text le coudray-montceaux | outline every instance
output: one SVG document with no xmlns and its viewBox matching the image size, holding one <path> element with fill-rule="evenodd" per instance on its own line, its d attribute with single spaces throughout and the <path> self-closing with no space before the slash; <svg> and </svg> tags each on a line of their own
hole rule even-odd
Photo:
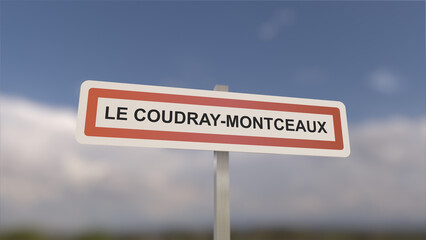
<svg viewBox="0 0 426 240">
<path fill-rule="evenodd" d="M 133 112 L 128 112 L 128 107 L 118 107 L 111 112 L 109 106 L 106 106 L 105 113 L 105 119 L 112 120 L 127 120 L 131 117 L 137 121 L 142 123 L 146 121 L 153 123 L 176 124 L 182 124 L 203 126 L 210 126 L 214 127 L 220 125 L 231 128 L 262 129 L 284 131 L 300 131 L 314 133 L 327 133 L 326 121 L 308 120 L 300 120 L 289 118 L 277 118 L 240 115 L 205 113 L 165 110 L 138 108 Z"/>
</svg>

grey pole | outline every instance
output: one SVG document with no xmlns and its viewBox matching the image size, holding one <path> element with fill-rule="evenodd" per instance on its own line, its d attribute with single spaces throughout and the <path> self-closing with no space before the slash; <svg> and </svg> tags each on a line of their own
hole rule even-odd
<svg viewBox="0 0 426 240">
<path fill-rule="evenodd" d="M 214 183 L 214 225 L 214 240 L 230 240 L 230 209 L 229 192 L 230 187 L 229 180 L 229 152 L 225 151 L 214 151 L 215 174 Z M 228 85 L 216 85 L 214 89 L 216 91 L 228 91 Z"/>
</svg>

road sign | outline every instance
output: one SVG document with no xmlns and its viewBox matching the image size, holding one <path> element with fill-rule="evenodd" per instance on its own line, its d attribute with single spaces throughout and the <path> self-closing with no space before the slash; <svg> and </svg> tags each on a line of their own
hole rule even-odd
<svg viewBox="0 0 426 240">
<path fill-rule="evenodd" d="M 107 145 L 134 146 L 189 149 L 288 154 L 345 157 L 350 153 L 349 141 L 345 106 L 341 102 L 335 101 L 319 100 L 212 91 L 118 83 L 94 81 L 85 81 L 81 86 L 76 135 L 77 140 L 81 143 Z"/>
</svg>

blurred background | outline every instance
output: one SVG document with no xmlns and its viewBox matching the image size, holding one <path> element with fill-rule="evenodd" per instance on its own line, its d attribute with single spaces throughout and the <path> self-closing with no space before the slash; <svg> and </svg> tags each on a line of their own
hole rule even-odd
<svg viewBox="0 0 426 240">
<path fill-rule="evenodd" d="M 79 145 L 74 137 L 80 83 L 87 79 L 118 82 L 212 90 L 216 84 L 226 84 L 234 92 L 343 101 L 347 109 L 352 154 L 347 158 L 333 158 L 262 154 L 230 153 L 230 199 L 232 239 L 426 239 L 426 118 L 425 1 L 302 1 L 232 1 L 16 1 L 2 0 L 0 4 L 1 22 L 0 142 L 0 239 L 213 239 L 213 152 L 141 148 Z"/>
</svg>

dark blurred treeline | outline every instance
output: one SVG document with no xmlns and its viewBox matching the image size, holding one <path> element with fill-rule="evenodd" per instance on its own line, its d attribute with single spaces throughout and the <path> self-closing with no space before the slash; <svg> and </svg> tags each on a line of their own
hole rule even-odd
<svg viewBox="0 0 426 240">
<path fill-rule="evenodd" d="M 368 232 L 342 232 L 320 231 L 298 231 L 276 230 L 259 230 L 255 231 L 238 231 L 232 232 L 231 237 L 232 240 L 315 240 L 426 240 L 426 232 L 407 233 L 389 232 L 382 232 L 378 233 Z M 154 234 L 109 234 L 105 232 L 95 232 L 73 235 L 51 235 L 31 230 L 21 230 L 5 233 L 0 233 L 0 240 L 213 240 L 213 234 L 208 232 L 204 233 L 177 232 L 173 232 Z"/>
</svg>

